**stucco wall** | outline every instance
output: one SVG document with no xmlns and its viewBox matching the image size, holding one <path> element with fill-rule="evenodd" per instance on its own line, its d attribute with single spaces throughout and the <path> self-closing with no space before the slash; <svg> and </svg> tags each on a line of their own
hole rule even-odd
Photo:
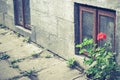
<svg viewBox="0 0 120 80">
<path fill-rule="evenodd" d="M 117 17 L 116 24 L 117 25 L 116 30 L 116 48 L 118 53 L 120 52 L 119 49 L 119 21 L 119 5 L 120 1 L 118 0 L 114 1 L 110 0 L 51 0 L 53 1 L 49 0 L 31 0 L 31 17 L 32 23 L 30 24 L 34 25 L 34 26 L 36 33 L 36 42 L 49 49 L 65 57 L 70 55 L 74 55 L 75 51 L 74 46 L 75 48 L 74 29 L 74 3 L 77 3 L 89 5 L 102 8 L 111 9 L 116 10 Z"/>
<path fill-rule="evenodd" d="M 70 0 L 31 0 L 31 25 L 35 25 L 34 26 L 36 33 L 36 42 L 49 49 L 56 53 L 57 53 L 63 56 L 68 56 L 74 54 L 74 13 L 74 3 Z"/>
<path fill-rule="evenodd" d="M 10 26 L 8 27 L 10 28 L 14 30 L 15 30 L 14 19 L 14 12 L 13 5 L 13 1 L 9 0 L 0 0 L 0 23 L 6 26 Z"/>
<path fill-rule="evenodd" d="M 4 7 L 6 11 L 2 10 L 3 8 L 0 7 L 0 20 L 0 24 L 4 22 L 1 21 L 3 18 L 3 11 L 5 14 L 5 25 L 12 29 L 22 33 L 23 35 L 26 35 L 31 36 L 31 39 L 35 42 L 41 45 L 46 48 L 47 48 L 56 53 L 66 58 L 71 56 L 72 57 L 74 56 L 75 52 L 75 27 L 74 16 L 76 13 L 74 15 L 74 3 L 78 3 L 98 7 L 110 9 L 116 10 L 116 48 L 116 52 L 119 53 L 120 51 L 120 42 L 119 44 L 120 38 L 120 17 L 120 7 L 119 5 L 120 1 L 118 0 L 112 1 L 114 0 L 30 0 L 30 4 L 31 20 L 32 30 L 29 32 L 25 31 L 27 30 L 20 31 L 20 29 L 17 29 L 15 25 L 14 24 L 14 15 L 13 0 L 0 0 L 0 6 Z M 120 55 L 117 56 L 117 59 L 119 63 L 120 61 Z M 23 34 L 24 31 L 26 33 Z M 27 34 L 28 32 L 29 34 L 29 35 Z"/>
</svg>

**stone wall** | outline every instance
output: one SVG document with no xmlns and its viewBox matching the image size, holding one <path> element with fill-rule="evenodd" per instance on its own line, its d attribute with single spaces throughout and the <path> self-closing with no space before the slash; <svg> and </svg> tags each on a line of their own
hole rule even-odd
<svg viewBox="0 0 120 80">
<path fill-rule="evenodd" d="M 89 5 L 97 7 L 111 9 L 116 10 L 116 31 L 116 52 L 119 53 L 120 51 L 120 42 L 119 44 L 120 38 L 120 17 L 120 7 L 119 5 L 120 1 L 118 0 L 112 1 L 114 0 L 30 0 L 31 23 L 32 29 L 29 34 L 29 35 L 27 33 L 26 30 L 20 31 L 22 29 L 16 29 L 16 27 L 14 24 L 14 11 L 13 0 L 0 0 L 0 6 L 3 6 L 1 7 L 0 8 L 0 24 L 3 23 L 7 26 L 10 28 L 19 32 L 21 32 L 21 34 L 25 35 L 30 36 L 33 41 L 54 52 L 66 58 L 73 56 L 71 57 L 73 57 L 75 53 L 75 26 L 76 24 L 74 20 L 74 15 L 77 13 L 74 13 L 74 3 Z M 120 60 L 120 54 L 118 57 L 118 63 Z M 3 17 L 5 19 L 4 22 L 2 22 Z M 4 12 L 4 17 L 3 15 Z M 24 33 L 25 31 L 26 33 Z M 3 7 L 5 8 L 2 8 Z"/>
<path fill-rule="evenodd" d="M 13 5 L 13 1 L 9 0 L 0 0 L 0 23 L 6 26 L 7 26 L 12 29 L 15 30 L 14 19 L 14 12 Z"/>
<path fill-rule="evenodd" d="M 68 56 L 72 54 L 74 54 L 74 13 L 74 3 L 70 0 L 31 0 L 31 25 L 34 25 L 35 30 L 36 34 L 36 42 L 41 45 L 47 48 L 56 53 L 60 54 L 62 56 Z"/>
</svg>

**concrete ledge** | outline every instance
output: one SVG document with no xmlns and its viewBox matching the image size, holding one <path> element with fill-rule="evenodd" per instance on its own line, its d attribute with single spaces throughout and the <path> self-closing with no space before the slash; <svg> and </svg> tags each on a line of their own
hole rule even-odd
<svg viewBox="0 0 120 80">
<path fill-rule="evenodd" d="M 31 31 L 26 29 L 21 26 L 16 26 L 15 29 L 16 32 L 18 32 L 22 35 L 27 36 L 25 37 L 30 37 L 31 35 Z"/>
</svg>

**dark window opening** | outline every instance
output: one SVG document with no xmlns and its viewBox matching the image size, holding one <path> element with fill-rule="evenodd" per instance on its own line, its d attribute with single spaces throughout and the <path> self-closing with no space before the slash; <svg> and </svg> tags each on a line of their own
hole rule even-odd
<svg viewBox="0 0 120 80">
<path fill-rule="evenodd" d="M 81 43 L 85 37 L 89 38 L 93 38 L 95 43 L 96 43 L 101 46 L 102 45 L 106 42 L 102 41 L 98 42 L 97 39 L 97 35 L 98 33 L 103 32 L 107 35 L 107 37 L 106 41 L 109 41 L 111 44 L 111 50 L 114 51 L 115 51 L 115 28 L 116 24 L 115 26 L 116 16 L 116 12 L 111 10 L 99 8 L 97 7 L 88 6 L 82 5 L 75 3 L 74 8 L 74 14 L 75 20 L 74 18 L 75 24 L 75 45 Z M 75 50 L 77 52 L 75 52 L 77 55 L 79 50 L 76 47 Z"/>
<path fill-rule="evenodd" d="M 15 25 L 18 25 L 30 30 L 31 30 L 30 23 L 30 4 L 29 0 L 14 0 L 14 11 L 15 21 Z"/>
</svg>

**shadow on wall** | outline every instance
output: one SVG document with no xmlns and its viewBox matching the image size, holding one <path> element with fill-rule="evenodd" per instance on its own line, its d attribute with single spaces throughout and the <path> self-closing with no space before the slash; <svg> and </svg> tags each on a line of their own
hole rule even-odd
<svg viewBox="0 0 120 80">
<path fill-rule="evenodd" d="M 74 30 L 75 34 L 74 32 L 75 36 L 75 46 L 80 43 L 80 34 L 79 36 L 80 32 L 79 29 L 80 31 L 79 22 L 79 4 L 75 3 L 74 4 L 74 27 L 75 25 Z M 79 54 L 79 49 L 75 47 L 75 54 Z"/>
</svg>

